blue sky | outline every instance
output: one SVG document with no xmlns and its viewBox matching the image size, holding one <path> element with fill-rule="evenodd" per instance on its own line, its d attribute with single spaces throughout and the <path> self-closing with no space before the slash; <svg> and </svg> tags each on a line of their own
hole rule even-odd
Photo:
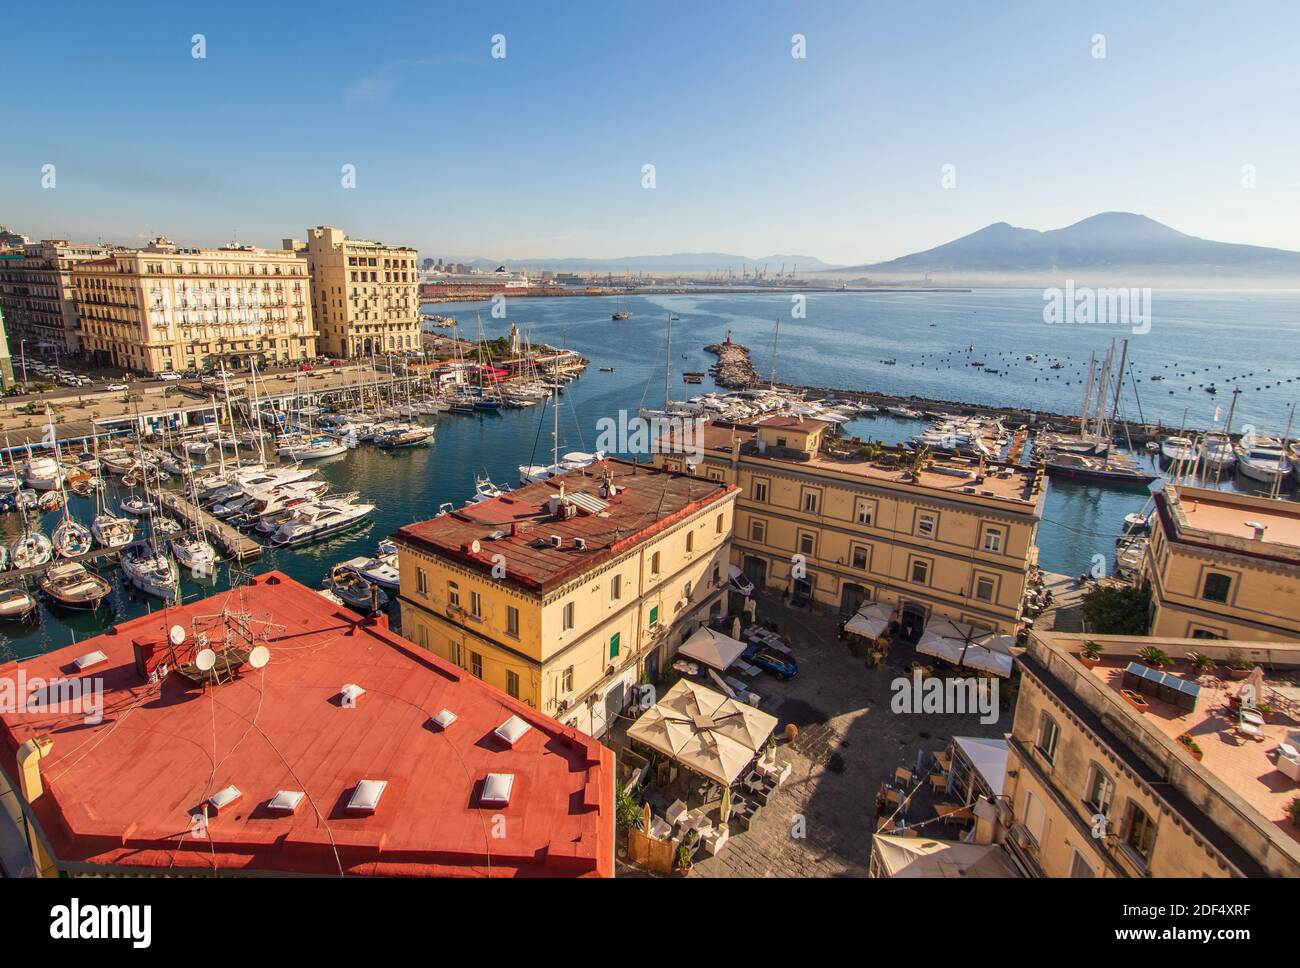
<svg viewBox="0 0 1300 968">
<path fill-rule="evenodd" d="M 869 2 L 333 3 L 260 3 L 18 5 L 7 8 L 0 48 L 8 89 L 0 110 L 0 222 L 35 237 L 103 238 L 132 243 L 161 232 L 188 244 L 239 240 L 271 245 L 322 222 L 441 255 L 594 257 L 691 251 L 804 254 L 843 264 L 881 260 L 940 243 L 995 221 L 1051 229 L 1104 210 L 1135 210 L 1202 237 L 1300 249 L 1300 3 L 1067 3 Z M 356 165 L 356 189 L 339 185 L 344 164 Z M 190 56 L 195 32 L 206 36 L 206 59 Z M 806 58 L 790 56 L 794 33 L 806 36 Z M 491 58 L 491 37 L 506 37 L 506 58 Z M 45 164 L 56 165 L 56 188 L 40 187 Z M 644 164 L 655 164 L 656 188 L 641 188 Z M 942 166 L 955 165 L 956 187 L 941 187 Z M 1092 57 L 1094 34 L 1105 35 L 1105 59 Z M 1254 165 L 1255 188 L 1243 188 L 1243 165 Z"/>
</svg>

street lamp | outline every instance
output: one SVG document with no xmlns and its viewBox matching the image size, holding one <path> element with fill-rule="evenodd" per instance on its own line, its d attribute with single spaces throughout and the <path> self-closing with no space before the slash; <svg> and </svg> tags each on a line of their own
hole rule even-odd
<svg viewBox="0 0 1300 968">
<path fill-rule="evenodd" d="M 20 340 L 20 359 L 23 378 L 23 384 L 24 392 L 27 392 L 28 388 L 28 382 L 25 361 L 25 338 Z"/>
</svg>

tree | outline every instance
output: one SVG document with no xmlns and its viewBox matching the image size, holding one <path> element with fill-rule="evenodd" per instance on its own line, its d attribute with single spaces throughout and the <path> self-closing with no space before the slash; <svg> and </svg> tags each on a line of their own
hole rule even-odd
<svg viewBox="0 0 1300 968">
<path fill-rule="evenodd" d="M 1081 609 L 1088 632 L 1106 635 L 1146 635 L 1148 631 L 1150 608 L 1150 589 L 1125 586 L 1097 586 L 1084 597 Z"/>
</svg>

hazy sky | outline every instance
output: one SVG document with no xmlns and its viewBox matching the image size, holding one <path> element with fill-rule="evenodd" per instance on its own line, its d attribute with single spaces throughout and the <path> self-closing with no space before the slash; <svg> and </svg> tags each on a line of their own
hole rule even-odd
<svg viewBox="0 0 1300 968">
<path fill-rule="evenodd" d="M 886 259 L 951 239 L 994 221 L 1051 229 L 1104 210 L 1137 211 L 1201 237 L 1300 249 L 1300 2 L 819 2 L 391 3 L 232 3 L 6 4 L 0 46 L 7 90 L 0 104 L 0 221 L 31 236 L 135 242 L 160 232 L 186 244 L 243 241 L 270 245 L 326 222 L 353 234 L 416 245 L 426 255 L 596 257 L 693 251 L 806 254 L 845 264 Z M 341 187 L 343 165 L 356 165 L 356 188 Z M 795 33 L 806 36 L 806 58 L 790 56 Z M 506 37 L 506 58 L 492 58 L 492 35 Z M 57 187 L 41 188 L 42 166 L 53 164 Z M 206 37 L 206 58 L 191 56 L 196 32 Z M 944 165 L 955 165 L 956 187 L 941 187 Z M 655 165 L 656 188 L 642 188 L 645 164 Z M 1105 58 L 1093 57 L 1096 34 L 1105 35 Z M 1242 187 L 1245 165 L 1254 166 L 1255 188 Z"/>
</svg>

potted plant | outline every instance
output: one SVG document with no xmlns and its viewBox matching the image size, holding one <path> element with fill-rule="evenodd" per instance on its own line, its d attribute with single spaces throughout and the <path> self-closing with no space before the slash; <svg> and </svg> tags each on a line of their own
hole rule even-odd
<svg viewBox="0 0 1300 968">
<path fill-rule="evenodd" d="M 1140 713 L 1145 713 L 1149 708 L 1148 704 L 1142 695 L 1133 690 L 1127 689 L 1123 689 L 1120 691 L 1123 698 L 1136 710 Z"/>
<path fill-rule="evenodd" d="M 690 829 L 678 847 L 676 853 L 676 869 L 681 876 L 688 876 L 693 866 L 694 847 L 697 836 L 696 831 Z"/>
<path fill-rule="evenodd" d="M 1090 669 L 1094 668 L 1099 664 L 1102 652 L 1101 648 L 1095 641 L 1089 640 L 1084 643 L 1079 655 L 1079 660 L 1086 668 Z"/>
<path fill-rule="evenodd" d="M 1137 658 L 1144 664 L 1153 669 L 1158 670 L 1170 664 L 1170 658 L 1167 653 L 1155 646 L 1146 646 L 1136 651 Z"/>
<path fill-rule="evenodd" d="M 1254 663 L 1247 659 L 1241 651 L 1234 649 L 1228 655 L 1224 662 L 1227 672 L 1227 678 L 1235 680 L 1245 679 L 1254 667 Z"/>
<path fill-rule="evenodd" d="M 1254 707 L 1256 712 L 1263 718 L 1266 723 L 1269 722 L 1274 711 L 1273 707 L 1268 702 L 1259 702 Z"/>
<path fill-rule="evenodd" d="M 1201 761 L 1203 757 L 1203 752 L 1192 736 L 1188 733 L 1183 733 L 1177 738 L 1179 742 L 1195 760 Z"/>
<path fill-rule="evenodd" d="M 1300 828 L 1300 795 L 1291 800 L 1287 808 L 1287 812 L 1293 823 Z"/>
<path fill-rule="evenodd" d="M 1206 654 L 1193 651 L 1186 654 L 1187 658 L 1198 675 L 1205 675 L 1210 673 L 1216 665 L 1216 660 L 1212 657 Z"/>
</svg>

